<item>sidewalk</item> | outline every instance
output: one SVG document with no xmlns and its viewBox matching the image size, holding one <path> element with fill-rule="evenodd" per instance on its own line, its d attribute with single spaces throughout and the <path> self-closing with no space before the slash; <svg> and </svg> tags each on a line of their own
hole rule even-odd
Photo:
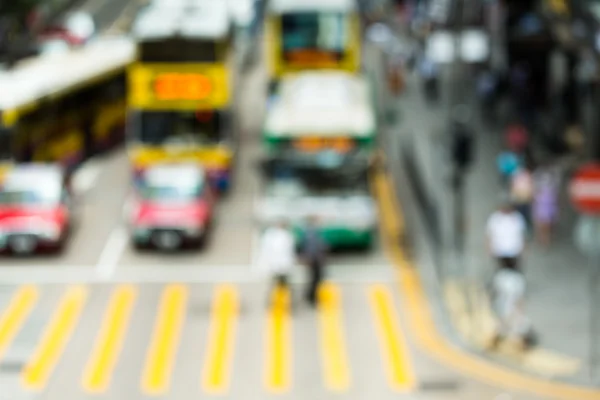
<svg viewBox="0 0 600 400">
<path fill-rule="evenodd" d="M 575 216 L 563 191 L 561 223 L 552 248 L 547 250 L 532 244 L 523 262 L 529 288 L 528 311 L 541 337 L 540 349 L 527 356 L 506 348 L 491 356 L 502 362 L 546 377 L 571 379 L 581 383 L 590 383 L 587 366 L 590 336 L 590 297 L 589 281 L 590 271 L 587 260 L 575 249 L 572 238 Z M 437 265 L 440 277 L 444 277 L 443 289 L 447 308 L 455 329 L 470 346 L 480 351 L 491 335 L 491 317 L 484 288 L 495 265 L 485 252 L 485 224 L 490 213 L 495 210 L 501 190 L 495 167 L 495 158 L 501 146 L 502 133 L 484 128 L 475 112 L 475 129 L 478 134 L 476 159 L 468 178 L 466 202 L 468 232 L 465 263 L 452 263 L 453 255 L 445 252 L 442 265 Z M 407 90 L 396 102 L 400 123 L 390 130 L 397 138 L 397 148 L 411 146 L 409 152 L 415 155 L 417 165 L 429 196 L 437 203 L 446 226 L 451 219 L 451 196 L 445 173 L 449 170 L 441 152 L 441 136 L 444 132 L 447 112 L 443 104 L 432 107 L 424 103 L 418 79 L 412 75 L 408 80 Z M 470 323 L 469 301 L 474 304 L 475 326 Z M 465 293 L 469 293 L 471 298 L 465 298 Z"/>
</svg>

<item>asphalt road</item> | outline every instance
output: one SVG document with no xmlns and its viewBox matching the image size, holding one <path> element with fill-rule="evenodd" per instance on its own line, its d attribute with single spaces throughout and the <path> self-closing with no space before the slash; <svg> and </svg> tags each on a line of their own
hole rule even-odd
<svg viewBox="0 0 600 400">
<path fill-rule="evenodd" d="M 243 122 L 243 145 L 233 193 L 220 204 L 216 233 L 207 250 L 173 255 L 134 251 L 130 246 L 123 219 L 123 202 L 128 189 L 128 164 L 122 150 L 88 164 L 81 176 L 80 223 L 65 254 L 55 257 L 43 256 L 25 259 L 5 258 L 0 260 L 0 400 L 72 400 L 96 398 L 126 400 L 154 397 L 177 400 L 212 397 L 219 394 L 224 398 L 250 400 L 277 397 L 292 399 L 428 399 L 494 400 L 533 399 L 525 396 L 498 397 L 503 391 L 470 380 L 446 368 L 419 352 L 407 334 L 403 305 L 391 263 L 382 250 L 333 257 L 320 309 L 311 310 L 302 303 L 303 271 L 299 271 L 290 302 L 290 293 L 276 293 L 271 302 L 267 302 L 268 284 L 252 270 L 256 231 L 252 221 L 253 202 L 260 189 L 254 164 L 259 150 L 258 135 L 264 101 L 256 101 L 264 91 L 265 73 L 259 68 L 244 79 L 239 114 Z M 112 10 L 121 2 L 108 0 L 105 6 L 97 5 L 97 12 L 116 17 L 126 9 Z M 106 16 L 107 26 L 117 22 Z"/>
</svg>

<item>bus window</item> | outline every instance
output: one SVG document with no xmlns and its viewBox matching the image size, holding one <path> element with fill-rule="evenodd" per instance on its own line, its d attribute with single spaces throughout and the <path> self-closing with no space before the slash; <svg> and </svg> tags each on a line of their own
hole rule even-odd
<svg viewBox="0 0 600 400">
<path fill-rule="evenodd" d="M 147 41 L 139 44 L 140 62 L 144 63 L 199 62 L 218 62 L 221 58 L 219 52 L 219 46 L 217 42 L 213 41 L 206 41 L 173 39 L 165 41 Z"/>
<path fill-rule="evenodd" d="M 295 13 L 293 14 L 283 14 L 281 19 L 283 42 L 283 47 L 286 58 L 290 53 L 309 50 L 315 50 L 329 53 L 336 56 L 338 61 L 343 57 L 344 49 L 347 42 L 348 31 L 347 22 L 343 13 Z"/>
<path fill-rule="evenodd" d="M 138 131 L 139 138 L 142 143 L 155 146 L 166 145 L 208 145 L 217 144 L 222 139 L 221 130 L 221 115 L 217 112 L 141 112 L 138 117 L 137 127 L 133 128 Z"/>
<path fill-rule="evenodd" d="M 13 158 L 12 149 L 11 131 L 7 128 L 0 127 L 0 161 L 9 160 Z"/>
</svg>

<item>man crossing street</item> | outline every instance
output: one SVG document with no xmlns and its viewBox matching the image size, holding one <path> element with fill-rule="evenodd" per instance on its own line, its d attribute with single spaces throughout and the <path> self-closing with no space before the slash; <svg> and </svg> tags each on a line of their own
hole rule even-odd
<svg viewBox="0 0 600 400">
<path fill-rule="evenodd" d="M 318 303 L 318 289 L 324 275 L 324 271 L 328 247 L 318 228 L 318 219 L 315 217 L 310 217 L 306 229 L 302 251 L 302 257 L 308 269 L 309 277 L 309 283 L 306 294 L 306 300 L 311 306 L 316 307 Z"/>
</svg>

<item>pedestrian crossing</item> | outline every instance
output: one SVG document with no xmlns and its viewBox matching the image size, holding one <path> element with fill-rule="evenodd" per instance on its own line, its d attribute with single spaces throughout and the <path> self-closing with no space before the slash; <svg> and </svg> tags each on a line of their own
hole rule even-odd
<svg viewBox="0 0 600 400">
<path fill-rule="evenodd" d="M 392 288 L 384 283 L 344 284 L 328 282 L 321 286 L 317 311 L 303 306 L 295 290 L 275 288 L 268 299 L 261 288 L 240 284 L 202 284 L 28 285 L 0 288 L 0 378 L 4 379 L 3 364 L 19 359 L 23 366 L 13 377 L 22 391 L 44 392 L 53 386 L 53 380 L 61 370 L 68 371 L 70 391 L 92 394 L 108 394 L 126 374 L 128 380 L 136 379 L 136 390 L 148 396 L 166 396 L 179 385 L 196 388 L 197 393 L 220 395 L 229 393 L 242 380 L 246 386 L 272 394 L 294 391 L 295 380 L 312 378 L 324 393 L 345 393 L 373 378 L 365 375 L 365 366 L 394 392 L 412 391 L 416 384 L 408 348 L 399 320 L 399 310 Z M 239 365 L 246 365 L 251 358 L 259 370 L 263 381 L 248 382 L 248 376 L 239 376 Z M 182 375 L 195 377 L 195 382 L 182 382 Z M 369 352 L 356 350 L 368 346 Z M 141 366 L 137 372 L 132 365 Z"/>
</svg>

